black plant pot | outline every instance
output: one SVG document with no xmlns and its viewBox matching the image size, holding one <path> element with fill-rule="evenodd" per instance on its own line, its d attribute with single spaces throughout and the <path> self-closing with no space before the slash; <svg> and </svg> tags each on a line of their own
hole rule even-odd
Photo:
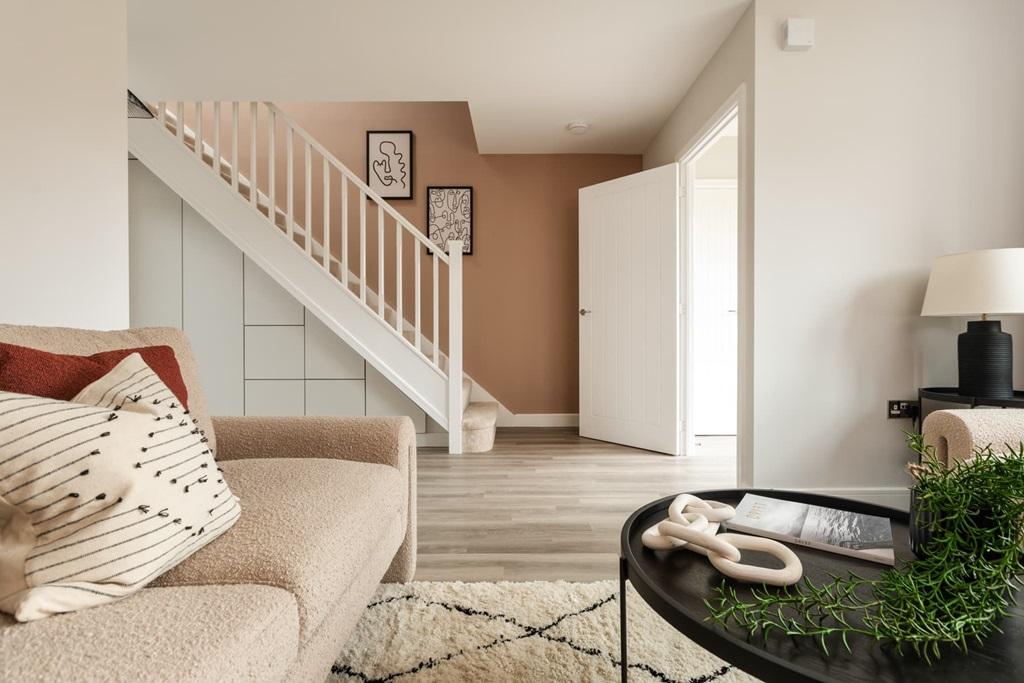
<svg viewBox="0 0 1024 683">
<path fill-rule="evenodd" d="M 932 534 L 932 513 L 919 511 L 918 498 L 918 488 L 915 486 L 910 489 L 909 528 L 909 539 L 912 551 L 919 558 L 924 558 L 924 549 Z"/>
</svg>

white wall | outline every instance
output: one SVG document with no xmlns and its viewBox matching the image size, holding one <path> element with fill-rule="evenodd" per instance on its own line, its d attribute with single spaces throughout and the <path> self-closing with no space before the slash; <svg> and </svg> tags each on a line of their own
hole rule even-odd
<svg viewBox="0 0 1024 683">
<path fill-rule="evenodd" d="M 754 51 L 755 7 L 752 3 L 711 59 L 644 153 L 644 169 L 651 168 L 674 162 L 697 143 L 709 121 L 734 94 L 739 92 L 742 100 L 739 122 L 739 148 L 740 232 L 738 243 L 739 266 L 738 315 L 739 357 L 737 363 L 740 399 L 737 414 L 738 484 L 752 485 L 753 441 L 753 400 L 752 377 L 754 317 L 753 290 L 755 278 L 752 260 L 754 248 L 750 218 L 753 214 L 754 183 L 753 176 L 756 99 Z"/>
<path fill-rule="evenodd" d="M 126 108 L 126 6 L 124 0 L 97 0 L 92 2 L 12 0 L 5 2 L 0 29 L 0 205 L 3 213 L 0 229 L 0 323 L 57 325 L 98 328 L 126 327 L 129 321 Z"/>
<path fill-rule="evenodd" d="M 956 384 L 956 336 L 964 327 L 964 320 L 924 319 L 918 316 L 931 261 L 937 255 L 970 249 L 1024 245 L 1024 125 L 1024 4 L 1016 0 L 863 0 L 757 0 L 645 153 L 645 168 L 670 162 L 741 80 L 750 84 L 751 142 L 747 162 L 753 181 L 753 354 L 752 483 L 758 486 L 825 490 L 897 504 L 905 501 L 907 453 L 902 432 L 910 423 L 885 419 L 886 398 L 915 398 L 918 386 Z M 816 19 L 818 44 L 809 52 L 783 52 L 780 47 L 783 20 L 796 15 Z M 1024 387 L 1024 327 L 1019 319 L 1004 321 L 1004 328 L 1017 334 L 1015 384 Z"/>
<path fill-rule="evenodd" d="M 1024 245 L 1024 43 L 1024 4 L 1015 0 L 914 0 L 888 1 L 759 0 L 756 4 L 755 281 L 755 483 L 760 486 L 864 489 L 859 494 L 896 493 L 909 482 L 902 471 L 908 457 L 901 432 L 909 422 L 885 420 L 886 398 L 914 398 L 919 385 L 956 384 L 955 344 L 964 321 L 925 320 L 918 316 L 931 261 L 937 255 L 969 249 Z M 782 20 L 793 15 L 815 18 L 818 44 L 807 53 L 783 52 L 779 46 Z M 1021 387 L 1024 335 L 1015 323 L 1017 385 Z"/>
<path fill-rule="evenodd" d="M 743 84 L 747 85 L 748 106 L 753 106 L 755 9 L 753 2 L 711 59 L 644 152 L 644 168 L 652 168 L 675 161 L 702 128 L 734 91 Z M 747 131 L 753 132 L 752 125 Z"/>
</svg>

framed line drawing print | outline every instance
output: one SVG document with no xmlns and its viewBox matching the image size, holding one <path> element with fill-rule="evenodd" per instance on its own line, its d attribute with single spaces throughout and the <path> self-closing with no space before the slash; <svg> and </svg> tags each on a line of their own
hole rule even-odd
<svg viewBox="0 0 1024 683">
<path fill-rule="evenodd" d="M 447 241 L 457 239 L 463 241 L 463 255 L 473 254 L 473 189 L 468 186 L 427 186 L 427 213 L 426 228 L 429 239 L 448 254 Z"/>
<path fill-rule="evenodd" d="M 413 195 L 413 131 L 367 131 L 366 146 L 366 177 L 368 186 L 384 199 L 411 199 Z"/>
</svg>

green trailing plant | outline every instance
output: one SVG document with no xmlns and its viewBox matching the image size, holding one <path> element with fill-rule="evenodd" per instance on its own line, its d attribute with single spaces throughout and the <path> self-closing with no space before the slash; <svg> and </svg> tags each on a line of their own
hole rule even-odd
<svg viewBox="0 0 1024 683">
<path fill-rule="evenodd" d="M 976 450 L 974 458 L 946 469 L 918 435 L 908 435 L 908 446 L 921 456 L 919 464 L 908 467 L 916 478 L 917 508 L 926 536 L 920 558 L 885 571 L 871 580 L 852 573 L 844 577 L 834 575 L 816 585 L 808 578 L 793 586 L 777 589 L 761 587 L 742 594 L 723 580 L 713 599 L 705 601 L 712 614 L 707 618 L 724 627 L 736 624 L 753 636 L 777 634 L 816 640 L 827 655 L 830 643 L 840 643 L 849 651 L 851 638 L 862 636 L 892 648 L 901 655 L 909 650 L 930 663 L 949 646 L 964 651 L 998 628 L 997 621 L 1007 613 L 1024 572 L 1021 543 L 1024 538 L 1024 443 L 996 455 L 991 447 Z"/>
</svg>

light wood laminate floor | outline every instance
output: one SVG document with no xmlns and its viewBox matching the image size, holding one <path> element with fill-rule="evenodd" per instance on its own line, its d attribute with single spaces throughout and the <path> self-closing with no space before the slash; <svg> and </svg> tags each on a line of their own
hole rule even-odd
<svg viewBox="0 0 1024 683">
<path fill-rule="evenodd" d="M 704 437 L 694 456 L 672 457 L 579 437 L 572 429 L 502 429 L 491 453 L 453 456 L 437 449 L 420 449 L 418 461 L 418 557 L 417 580 L 480 581 L 565 580 L 588 581 L 617 577 L 619 532 L 628 515 L 646 502 L 686 490 L 735 486 L 735 439 L 731 437 Z"/>
</svg>

